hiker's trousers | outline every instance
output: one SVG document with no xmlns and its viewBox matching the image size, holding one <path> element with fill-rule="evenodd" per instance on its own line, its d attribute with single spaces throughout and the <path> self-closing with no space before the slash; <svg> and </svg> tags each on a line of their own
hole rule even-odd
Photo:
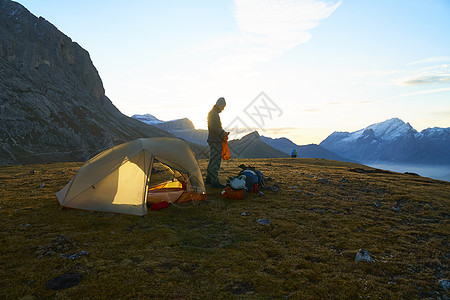
<svg viewBox="0 0 450 300">
<path fill-rule="evenodd" d="M 219 181 L 218 174 L 219 169 L 221 164 L 222 148 L 222 143 L 209 143 L 210 151 L 210 160 L 207 169 L 207 178 L 209 178 L 210 179 L 212 183 L 217 182 Z"/>
</svg>

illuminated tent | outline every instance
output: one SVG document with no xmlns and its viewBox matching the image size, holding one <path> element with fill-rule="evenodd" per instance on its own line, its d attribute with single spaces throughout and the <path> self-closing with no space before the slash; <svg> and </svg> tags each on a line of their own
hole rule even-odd
<svg viewBox="0 0 450 300">
<path fill-rule="evenodd" d="M 56 195 L 62 207 L 98 211 L 122 213 L 134 215 L 145 215 L 147 211 L 147 203 L 165 201 L 172 203 L 201 200 L 206 199 L 206 191 L 197 159 L 188 145 L 180 139 L 160 137 L 162 138 L 143 138 L 119 145 L 104 151 L 92 158 L 83 165 L 71 181 L 62 189 Z M 149 187 L 153 164 L 157 161 L 161 163 L 173 173 L 173 179 L 153 187 Z"/>
</svg>

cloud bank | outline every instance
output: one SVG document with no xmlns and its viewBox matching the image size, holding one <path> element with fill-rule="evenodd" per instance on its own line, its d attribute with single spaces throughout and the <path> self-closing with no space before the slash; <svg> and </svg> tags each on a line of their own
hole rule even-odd
<svg viewBox="0 0 450 300">
<path fill-rule="evenodd" d="M 240 32 L 228 34 L 213 38 L 192 50 L 209 55 L 214 50 L 217 54 L 208 66 L 210 70 L 232 72 L 249 71 L 256 64 L 267 62 L 279 57 L 289 50 L 311 39 L 310 30 L 320 25 L 320 22 L 326 19 L 341 5 L 341 1 L 290 0 L 235 0 L 233 13 Z"/>
</svg>

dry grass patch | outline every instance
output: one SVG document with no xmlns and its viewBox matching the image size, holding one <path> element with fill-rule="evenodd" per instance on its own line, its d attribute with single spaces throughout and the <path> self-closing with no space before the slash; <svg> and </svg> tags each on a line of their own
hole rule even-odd
<svg viewBox="0 0 450 300">
<path fill-rule="evenodd" d="M 416 176 L 394 173 L 360 173 L 348 171 L 353 168 L 371 169 L 365 166 L 320 159 L 278 159 L 234 160 L 222 162 L 220 176 L 223 183 L 228 176 L 238 175 L 240 163 L 254 165 L 281 187 L 278 194 L 268 191 L 261 197 L 251 194 L 243 200 L 228 200 L 220 197 L 220 190 L 208 188 L 208 201 L 197 203 L 184 203 L 140 217 L 115 214 L 72 210 L 60 210 L 55 195 L 75 174 L 81 163 L 71 163 L 0 167 L 0 266 L 0 298 L 78 298 L 93 295 L 98 298 L 167 298 L 208 299 L 244 296 L 250 298 L 390 298 L 449 297 L 437 283 L 440 278 L 449 278 L 449 217 L 450 183 Z M 45 285 L 48 280 L 65 273 L 78 273 L 84 275 L 79 285 L 63 290 L 46 290 Z M 355 255 L 360 248 L 368 249 L 376 262 L 371 263 L 355 262 Z M 59 254 L 72 254 L 83 250 L 90 253 L 73 260 L 65 258 Z M 270 218 L 270 225 L 257 224 L 257 219 Z M 44 255 L 39 250 L 52 248 L 55 244 L 61 246 Z M 207 160 L 200 160 L 201 170 L 206 170 Z"/>
</svg>

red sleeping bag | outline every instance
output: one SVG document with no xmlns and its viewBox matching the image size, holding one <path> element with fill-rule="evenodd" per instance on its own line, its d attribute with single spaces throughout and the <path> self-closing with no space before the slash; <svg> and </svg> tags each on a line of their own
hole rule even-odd
<svg viewBox="0 0 450 300">
<path fill-rule="evenodd" d="M 162 202 L 153 203 L 151 204 L 150 209 L 150 210 L 155 211 L 163 209 L 168 207 L 169 205 L 170 204 L 166 201 L 160 201 Z"/>
</svg>

